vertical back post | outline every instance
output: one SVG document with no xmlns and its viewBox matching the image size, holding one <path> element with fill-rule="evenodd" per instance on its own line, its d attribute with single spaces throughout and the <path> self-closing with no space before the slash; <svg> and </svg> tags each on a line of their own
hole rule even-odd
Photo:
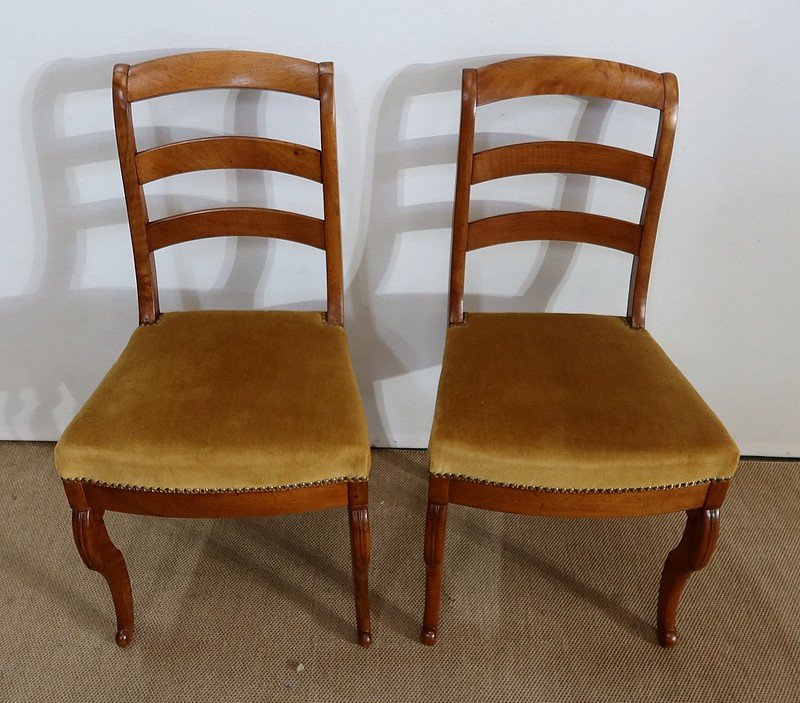
<svg viewBox="0 0 800 703">
<path fill-rule="evenodd" d="M 664 105 L 661 111 L 654 153 L 655 164 L 651 186 L 645 196 L 640 222 L 642 229 L 642 236 L 639 253 L 634 256 L 629 293 L 628 312 L 628 322 L 634 328 L 645 328 L 645 322 L 647 297 L 654 249 L 657 231 L 673 147 L 677 120 L 678 98 L 678 85 L 676 76 L 671 73 L 663 73 L 662 77 L 664 81 Z"/>
<path fill-rule="evenodd" d="M 449 303 L 449 325 L 457 325 L 463 323 L 464 315 L 463 302 L 469 214 L 473 159 L 475 123 L 475 116 L 477 101 L 477 71 L 473 69 L 464 69 L 462 76 L 462 92 L 458 155 L 453 217 Z"/>
<path fill-rule="evenodd" d="M 344 318 L 343 283 L 339 188 L 337 146 L 334 92 L 334 79 L 333 64 L 329 62 L 319 63 L 319 92 L 321 135 L 321 155 L 324 219 L 327 292 L 327 309 L 326 318 L 329 324 L 343 325 Z"/>
<path fill-rule="evenodd" d="M 152 324 L 157 321 L 160 314 L 154 254 L 150 250 L 147 238 L 146 229 L 148 218 L 142 187 L 139 182 L 135 163 L 136 147 L 132 121 L 131 106 L 128 96 L 128 74 L 130 66 L 126 64 L 119 64 L 114 67 L 113 80 L 113 106 L 116 138 L 132 242 L 138 296 L 139 324 Z"/>
</svg>

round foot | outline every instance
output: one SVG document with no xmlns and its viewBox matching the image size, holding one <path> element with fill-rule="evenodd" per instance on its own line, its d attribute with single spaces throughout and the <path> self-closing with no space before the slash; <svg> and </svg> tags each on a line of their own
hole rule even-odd
<svg viewBox="0 0 800 703">
<path fill-rule="evenodd" d="M 126 648 L 130 643 L 132 639 L 132 633 L 127 630 L 121 628 L 116 632 L 115 639 L 117 645 L 121 648 Z"/>
<path fill-rule="evenodd" d="M 663 647 L 667 648 L 671 648 L 675 646 L 677 642 L 677 632 L 673 630 L 669 630 L 663 631 L 659 630 L 658 635 L 659 644 Z"/>
<path fill-rule="evenodd" d="M 422 628 L 420 639 L 421 643 L 427 646 L 431 646 L 435 645 L 437 633 L 436 629 L 426 629 Z"/>
<path fill-rule="evenodd" d="M 359 632 L 358 639 L 360 646 L 366 648 L 370 647 L 372 643 L 372 634 L 368 630 L 364 632 Z"/>
</svg>

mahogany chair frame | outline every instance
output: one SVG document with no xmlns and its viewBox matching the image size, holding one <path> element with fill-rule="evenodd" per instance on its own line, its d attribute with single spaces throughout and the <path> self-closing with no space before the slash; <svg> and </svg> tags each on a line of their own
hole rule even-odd
<svg viewBox="0 0 800 703">
<path fill-rule="evenodd" d="M 113 101 L 116 135 L 132 241 L 137 285 L 140 326 L 154 324 L 160 317 L 154 251 L 173 244 L 211 236 L 242 235 L 283 238 L 323 249 L 326 257 L 327 299 L 326 323 L 343 326 L 343 284 L 333 64 L 253 52 L 218 51 L 174 55 L 131 66 L 122 63 L 113 68 Z M 123 648 L 131 642 L 134 626 L 131 586 L 124 558 L 110 540 L 102 517 L 106 511 L 165 517 L 247 517 L 299 513 L 346 506 L 348 511 L 358 642 L 365 647 L 372 643 L 367 572 L 371 553 L 367 480 L 263 491 L 163 492 L 104 486 L 66 479 L 63 483 L 71 507 L 74 539 L 85 565 L 105 577 L 111 591 L 117 619 L 116 643 Z M 273 90 L 300 95 L 319 101 L 322 149 L 265 138 L 226 136 L 187 140 L 137 152 L 130 103 L 163 95 L 214 88 Z M 323 220 L 281 210 L 235 207 L 192 212 L 153 221 L 148 220 L 143 185 L 153 180 L 184 172 L 224 168 L 247 168 L 278 171 L 314 180 L 322 184 L 324 211 Z"/>
<path fill-rule="evenodd" d="M 627 318 L 629 326 L 643 329 L 654 246 L 675 134 L 678 103 L 678 86 L 676 76 L 598 59 L 547 56 L 514 59 L 463 72 L 461 114 L 454 207 L 449 299 L 449 327 L 464 323 L 464 277 L 467 252 L 486 246 L 524 240 L 557 240 L 588 243 L 619 249 L 633 255 Z M 685 511 L 688 517 L 683 537 L 666 559 L 659 587 L 657 618 L 658 641 L 666 648 L 677 642 L 676 619 L 679 598 L 690 574 L 708 564 L 714 550 L 719 529 L 719 512 L 730 481 L 718 480 L 677 488 L 635 490 L 581 491 L 545 490 L 499 486 L 430 474 L 424 546 L 426 589 L 421 642 L 433 646 L 437 636 L 447 513 L 449 503 L 523 515 L 602 518 L 652 515 Z M 493 102 L 526 96 L 560 94 L 625 101 L 659 110 L 660 118 L 653 156 L 604 145 L 574 142 L 531 142 L 474 152 L 476 108 Z M 469 222 L 470 193 L 472 184 L 519 174 L 554 172 L 598 176 L 633 183 L 646 189 L 639 224 L 592 214 L 562 211 L 519 212 Z"/>
</svg>

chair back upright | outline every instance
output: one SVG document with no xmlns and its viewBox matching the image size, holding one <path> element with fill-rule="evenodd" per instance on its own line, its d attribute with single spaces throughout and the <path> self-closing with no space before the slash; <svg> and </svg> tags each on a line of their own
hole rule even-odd
<svg viewBox="0 0 800 703">
<path fill-rule="evenodd" d="M 140 324 L 153 324 L 160 314 L 154 252 L 165 247 L 202 238 L 237 235 L 280 238 L 322 249 L 326 254 L 327 322 L 343 325 L 343 292 L 337 151 L 332 63 L 320 63 L 265 53 L 230 51 L 210 51 L 173 55 L 134 65 L 117 64 L 113 77 L 113 100 L 116 136 L 132 241 L 137 285 Z M 268 90 L 295 94 L 319 101 L 321 149 L 279 140 L 258 137 L 218 136 L 171 143 L 142 151 L 137 150 L 131 110 L 131 103 L 171 94 L 220 88 Z M 288 211 L 253 207 L 229 207 L 195 211 L 151 221 L 148 217 L 144 184 L 178 174 L 210 169 L 256 169 L 284 172 L 322 184 L 324 217 L 320 219 Z"/>
<path fill-rule="evenodd" d="M 587 243 L 614 248 L 633 255 L 627 314 L 631 327 L 644 328 L 648 287 L 654 246 L 672 150 L 677 119 L 678 83 L 672 73 L 657 73 L 629 65 L 602 60 L 573 57 L 545 56 L 514 59 L 463 71 L 461 113 L 453 223 L 449 303 L 449 325 L 462 324 L 466 252 L 493 245 L 527 240 L 556 240 Z M 528 96 L 556 94 L 619 100 L 660 110 L 659 125 L 653 155 L 599 144 L 568 141 L 542 141 L 522 143 L 474 152 L 476 107 L 499 101 Z M 593 214 L 558 210 L 517 212 L 469 221 L 471 186 L 490 180 L 533 173 L 565 173 L 604 177 L 634 184 L 646 190 L 639 223 Z"/>
</svg>

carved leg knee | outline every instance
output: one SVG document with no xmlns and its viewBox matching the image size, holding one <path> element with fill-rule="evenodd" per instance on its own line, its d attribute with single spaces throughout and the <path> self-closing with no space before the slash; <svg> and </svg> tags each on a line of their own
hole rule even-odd
<svg viewBox="0 0 800 703">
<path fill-rule="evenodd" d="M 131 641 L 133 634 L 133 609 L 131 589 L 127 568 L 121 552 L 114 546 L 109 537 L 103 519 L 103 511 L 89 508 L 85 510 L 73 510 L 72 521 L 74 539 L 82 560 L 88 568 L 100 573 L 107 582 L 112 595 L 117 621 L 116 643 L 121 647 L 126 647 Z"/>
<path fill-rule="evenodd" d="M 359 644 L 364 647 L 369 647 L 372 641 L 369 598 L 368 571 L 371 553 L 371 541 L 367 501 L 367 483 L 354 483 L 349 485 L 349 525 L 357 625 Z"/>
<path fill-rule="evenodd" d="M 673 647 L 677 642 L 676 619 L 680 596 L 692 572 L 702 569 L 710 560 L 715 548 L 719 530 L 719 508 L 691 510 L 687 514 L 687 523 L 682 537 L 678 545 L 671 551 L 666 560 L 662 574 L 659 591 L 657 627 L 659 643 L 665 647 Z"/>
</svg>

